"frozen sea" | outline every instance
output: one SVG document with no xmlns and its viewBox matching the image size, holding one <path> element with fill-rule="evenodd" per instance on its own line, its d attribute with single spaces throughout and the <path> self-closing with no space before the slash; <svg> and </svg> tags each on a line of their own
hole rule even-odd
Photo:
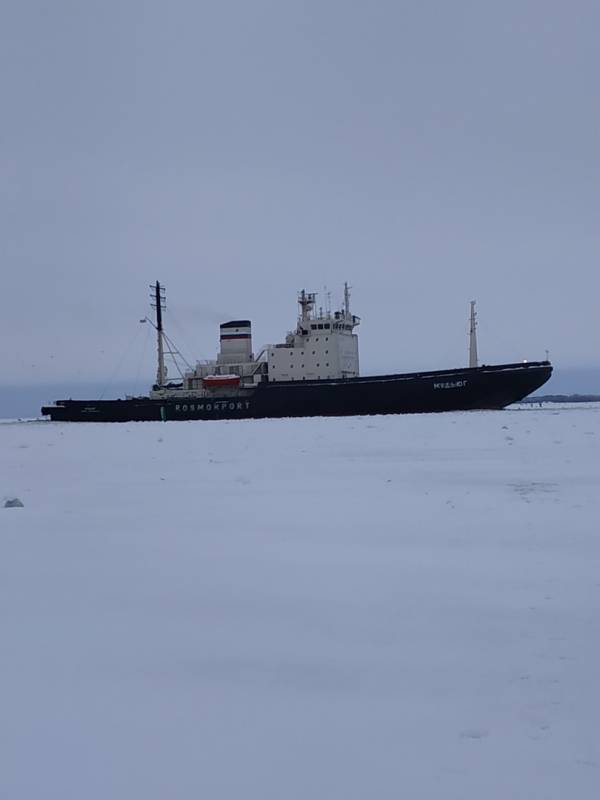
<svg viewBox="0 0 600 800">
<path fill-rule="evenodd" d="M 360 418 L 98 425 L 37 422 L 0 424 L 0 499 L 21 498 L 24 508 L 0 508 L 0 797 L 10 800 L 185 800 L 193 798 L 263 800 L 463 799 L 592 800 L 600 795 L 600 405 L 432 415 Z"/>
</svg>

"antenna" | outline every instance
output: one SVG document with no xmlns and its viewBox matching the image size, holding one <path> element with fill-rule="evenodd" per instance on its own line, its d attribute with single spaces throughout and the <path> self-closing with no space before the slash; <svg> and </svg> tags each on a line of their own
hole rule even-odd
<svg viewBox="0 0 600 800">
<path fill-rule="evenodd" d="M 469 344 L 469 368 L 478 368 L 477 338 L 476 334 L 477 322 L 477 314 L 475 310 L 476 301 L 470 301 L 470 321 Z"/>
<path fill-rule="evenodd" d="M 330 292 L 325 284 L 323 288 L 323 292 L 325 299 L 325 310 L 327 317 L 331 317 L 331 290 Z"/>
<path fill-rule="evenodd" d="M 164 360 L 164 350 L 162 316 L 162 311 L 166 309 L 166 291 L 157 280 L 155 284 L 150 286 L 151 292 L 151 306 L 156 312 L 157 348 L 157 358 L 158 362 L 157 369 L 157 385 L 160 389 L 165 385 L 167 372 Z"/>
</svg>

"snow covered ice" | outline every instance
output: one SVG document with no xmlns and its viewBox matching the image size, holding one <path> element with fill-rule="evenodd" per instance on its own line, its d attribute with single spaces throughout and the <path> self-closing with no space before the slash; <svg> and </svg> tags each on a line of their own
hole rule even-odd
<svg viewBox="0 0 600 800">
<path fill-rule="evenodd" d="M 599 612 L 600 608 L 600 405 L 417 416 L 230 422 L 94 424 L 10 423 L 0 424 L 0 496 L 21 498 L 25 506 L 16 511 L 0 508 L 0 796 L 12 800 L 246 798 L 265 800 L 390 798 L 591 799 L 600 794 Z"/>
</svg>

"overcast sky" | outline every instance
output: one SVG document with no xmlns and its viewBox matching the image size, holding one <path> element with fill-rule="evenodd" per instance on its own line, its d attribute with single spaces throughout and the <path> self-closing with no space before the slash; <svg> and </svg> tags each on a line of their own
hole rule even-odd
<svg viewBox="0 0 600 800">
<path fill-rule="evenodd" d="M 2 382 L 102 379 L 116 370 L 153 374 L 150 330 L 137 322 L 146 313 L 148 284 L 158 278 L 167 285 L 169 331 L 190 360 L 215 354 L 218 322 L 241 316 L 253 319 L 255 351 L 263 342 L 280 340 L 296 321 L 296 290 L 329 288 L 337 301 L 345 279 L 353 285 L 353 310 L 364 319 L 359 333 L 363 373 L 460 366 L 466 362 L 468 301 L 478 300 L 480 353 L 484 363 L 543 358 L 547 348 L 558 367 L 600 363 L 600 206 L 599 3 L 580 0 L 472 0 L 371 2 L 258 0 L 101 2 L 16 0 L 2 3 L 0 21 L 0 205 Z"/>
</svg>

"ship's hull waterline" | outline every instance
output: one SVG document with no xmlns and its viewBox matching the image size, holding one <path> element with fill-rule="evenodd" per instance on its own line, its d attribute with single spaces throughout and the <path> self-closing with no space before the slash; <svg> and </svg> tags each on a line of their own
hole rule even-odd
<svg viewBox="0 0 600 800">
<path fill-rule="evenodd" d="M 154 399 L 143 397 L 120 400 L 63 400 L 42 408 L 42 414 L 55 421 L 92 422 L 169 421 L 182 420 L 241 419 L 417 413 L 469 410 L 501 409 L 526 397 L 545 383 L 552 375 L 552 365 L 547 361 L 476 367 L 474 368 L 332 380 L 262 383 L 250 392 L 235 396 L 228 394 L 200 397 L 185 397 Z"/>
</svg>

